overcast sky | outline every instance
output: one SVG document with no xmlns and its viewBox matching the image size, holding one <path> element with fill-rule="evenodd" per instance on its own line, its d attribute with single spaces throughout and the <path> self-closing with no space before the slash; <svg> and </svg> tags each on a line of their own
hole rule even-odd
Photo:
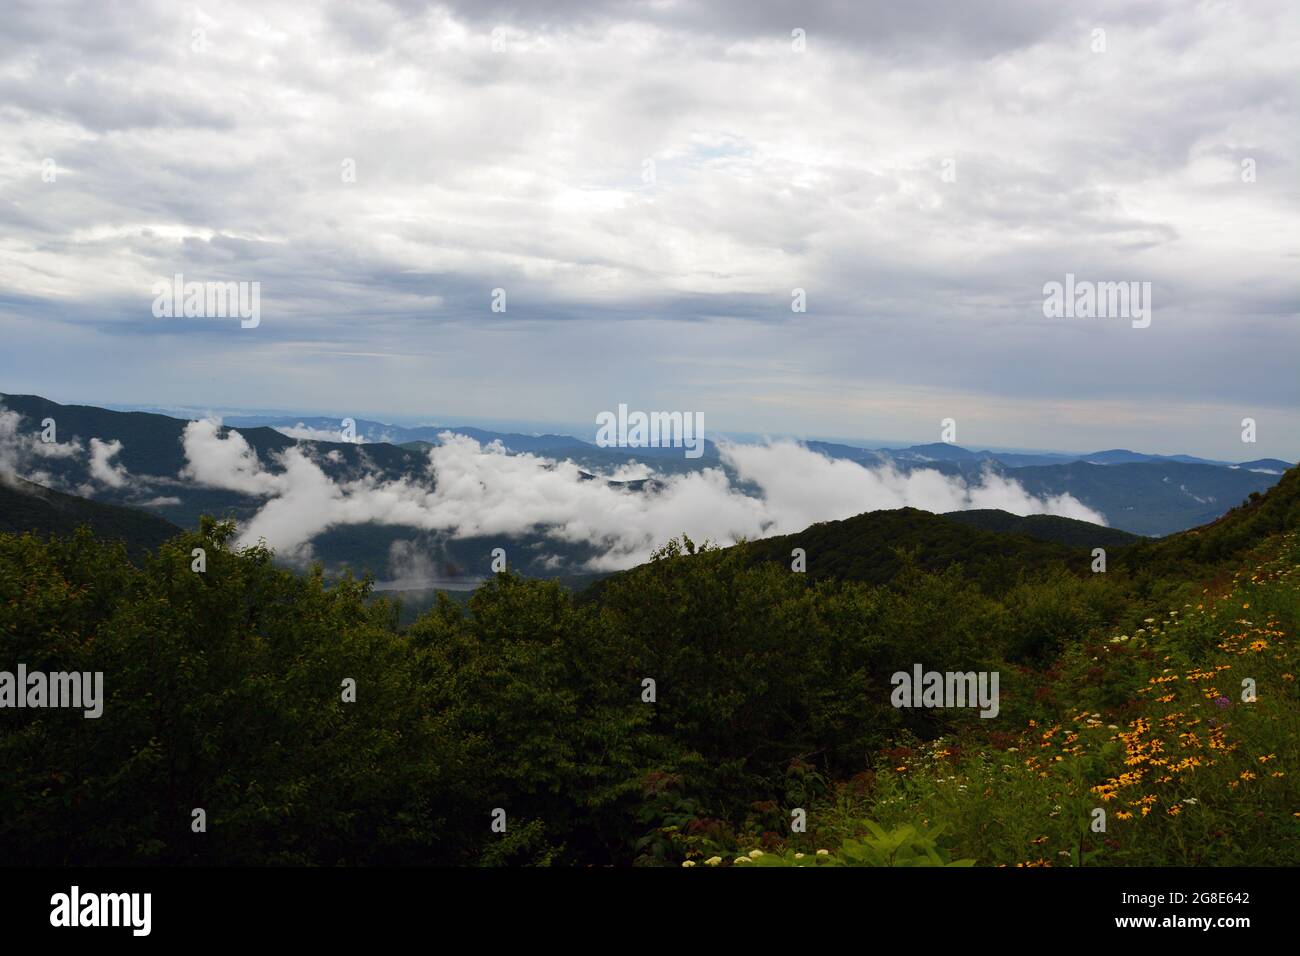
<svg viewBox="0 0 1300 956">
<path fill-rule="evenodd" d="M 1087 450 L 1113 447 L 1229 458 L 1300 457 L 1300 6 L 1291 0 L 1224 3 L 911 0 L 900 3 L 464 3 L 178 3 L 6 2 L 0 41 L 0 388 L 64 401 L 287 409 L 362 416 L 586 422 L 615 407 L 703 412 L 707 430 L 936 441 L 942 418 L 956 418 L 958 444 Z M 188 280 L 260 282 L 261 322 L 153 316 L 154 282 L 179 272 Z M 1122 318 L 1045 318 L 1043 286 L 1072 272 L 1079 280 L 1151 282 L 1150 327 Z M 1258 421 L 1258 444 L 1240 442 L 1242 418 Z M 792 289 L 805 290 L 807 312 L 792 312 Z M 506 312 L 492 312 L 492 289 L 505 289 Z"/>
</svg>

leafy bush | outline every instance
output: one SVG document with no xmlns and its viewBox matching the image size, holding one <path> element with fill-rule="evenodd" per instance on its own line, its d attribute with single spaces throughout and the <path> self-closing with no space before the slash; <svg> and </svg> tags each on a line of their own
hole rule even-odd
<svg viewBox="0 0 1300 956">
<path fill-rule="evenodd" d="M 952 861 L 948 853 L 938 842 L 942 828 L 926 831 L 921 830 L 910 824 L 903 824 L 887 832 L 874 821 L 864 820 L 863 824 L 869 832 L 860 838 L 845 841 L 836 851 L 819 851 L 811 855 L 791 850 L 762 855 L 754 859 L 756 866 L 860 866 L 883 867 L 968 867 L 976 864 L 974 858 Z"/>
</svg>

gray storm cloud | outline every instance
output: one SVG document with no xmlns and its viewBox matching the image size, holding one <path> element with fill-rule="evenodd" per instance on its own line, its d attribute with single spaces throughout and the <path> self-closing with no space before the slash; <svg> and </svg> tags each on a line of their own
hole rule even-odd
<svg viewBox="0 0 1300 956">
<path fill-rule="evenodd" d="M 258 496 L 267 500 L 241 531 L 241 543 L 250 544 L 262 539 L 285 555 L 303 554 L 315 536 L 333 526 L 372 523 L 409 527 L 461 537 L 541 535 L 559 542 L 592 544 L 600 553 L 589 565 L 592 570 L 619 570 L 647 560 L 652 550 L 680 532 L 722 543 L 800 530 L 813 522 L 844 518 L 867 511 L 908 506 L 938 512 L 975 508 L 1000 508 L 1017 514 L 1050 513 L 1104 524 L 1104 518 L 1068 495 L 1036 499 L 1017 483 L 991 474 L 969 483 L 927 469 L 906 474 L 889 467 L 869 469 L 852 462 L 831 460 L 793 442 L 721 446 L 723 459 L 742 481 L 753 483 L 759 494 L 749 495 L 736 488 L 722 467 L 660 478 L 656 490 L 641 492 L 584 479 L 577 464 L 526 454 L 509 454 L 497 442 L 486 446 L 466 437 L 444 432 L 441 445 L 428 450 L 427 476 L 433 487 L 409 479 L 381 481 L 369 476 L 337 483 L 324 473 L 301 445 L 279 454 L 280 472 L 268 472 L 237 430 L 223 434 L 216 420 L 190 422 L 184 433 L 185 475 L 197 483 Z"/>
<path fill-rule="evenodd" d="M 928 433 L 936 420 L 966 409 L 987 445 L 1087 450 L 1115 445 L 1229 458 L 1243 414 L 1261 420 L 1260 454 L 1292 457 L 1300 423 L 1296 381 L 1298 94 L 1293 61 L 1300 25 L 1293 0 L 1222 3 L 1021 0 L 824 3 L 455 2 L 448 4 L 228 0 L 215 7 L 123 0 L 107 20 L 90 0 L 8 3 L 0 51 L 0 225 L 7 245 L 0 259 L 0 378 L 36 393 L 221 407 L 237 394 L 247 405 L 417 415 L 583 421 L 615 390 L 644 393 L 643 407 L 691 407 L 731 431 L 869 438 Z M 180 271 L 196 280 L 261 282 L 265 319 L 255 331 L 204 320 L 157 320 L 149 311 L 151 283 Z M 1151 328 L 1043 317 L 1041 288 L 1069 272 L 1096 281 L 1151 281 L 1157 306 Z M 489 290 L 508 290 L 508 312 L 491 312 Z M 794 287 L 807 290 L 808 313 L 790 313 Z M 792 49 L 793 28 L 806 31 L 807 49 Z"/>
</svg>

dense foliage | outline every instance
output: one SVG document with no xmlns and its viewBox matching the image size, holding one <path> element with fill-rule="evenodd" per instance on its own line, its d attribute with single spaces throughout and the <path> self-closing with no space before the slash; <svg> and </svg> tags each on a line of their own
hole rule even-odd
<svg viewBox="0 0 1300 956">
<path fill-rule="evenodd" d="M 1110 573 L 1092 575 L 1064 562 L 1038 562 L 1040 541 L 999 548 L 975 575 L 916 550 L 890 550 L 887 584 L 814 573 L 820 538 L 808 538 L 809 574 L 793 573 L 785 561 L 673 541 L 642 569 L 604 581 L 595 597 L 577 601 L 559 584 L 499 574 L 462 605 L 444 599 L 410 626 L 364 582 L 277 569 L 266 548 L 234 549 L 231 524 L 207 520 L 132 566 L 121 547 L 83 531 L 64 538 L 0 535 L 0 669 L 103 671 L 107 700 L 99 720 L 69 710 L 0 709 L 0 861 L 11 863 L 337 863 L 781 865 L 1071 863 L 1295 862 L 1295 674 L 1297 474 L 1293 469 L 1275 490 L 1187 540 L 1135 545 Z M 895 709 L 889 675 L 918 663 L 944 671 L 999 671 L 1002 709 L 993 721 L 964 709 Z M 1192 676 L 1246 663 L 1260 690 L 1258 703 L 1217 703 L 1237 686 Z M 1188 732 L 1197 736 L 1200 764 L 1161 770 Z M 1115 810 L 1106 835 L 1086 830 L 1094 806 Z M 791 832 L 793 811 L 806 812 L 807 832 Z M 206 571 L 192 571 L 193 549 L 206 551 Z M 206 832 L 193 832 L 194 809 L 206 811 Z M 496 808 L 506 811 L 505 833 L 491 828 Z M 1170 673 L 1178 677 L 1175 696 L 1159 693 Z"/>
</svg>

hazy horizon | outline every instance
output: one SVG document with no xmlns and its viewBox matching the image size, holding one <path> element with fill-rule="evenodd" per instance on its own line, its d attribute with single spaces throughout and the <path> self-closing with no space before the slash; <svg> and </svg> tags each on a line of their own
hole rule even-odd
<svg viewBox="0 0 1300 956">
<path fill-rule="evenodd" d="M 268 418 L 351 418 L 401 427 L 463 427 L 536 436 L 546 434 L 568 435 L 591 443 L 596 430 L 596 425 L 571 422 L 500 418 L 477 418 L 450 413 L 442 415 L 393 415 L 382 412 L 363 412 L 293 408 L 249 408 L 230 406 L 172 406 L 149 404 L 100 402 L 39 395 L 63 405 L 85 405 L 120 411 L 142 411 L 184 418 L 214 417 L 219 418 L 249 417 Z M 935 443 L 940 439 L 908 438 L 883 439 L 871 436 L 747 432 L 729 431 L 705 435 L 708 440 L 753 443 L 787 440 L 839 443 L 868 449 L 901 448 Z M 1127 448 L 1119 445 L 1083 449 L 1064 447 L 1052 448 L 994 444 L 976 441 L 957 441 L 950 443 L 972 451 L 987 451 L 1012 454 L 1081 455 L 1104 451 L 1125 450 L 1151 455 L 1203 457 L 1208 460 L 1249 461 L 1261 458 L 1275 458 L 1295 465 L 1297 458 L 1258 454 L 1249 454 L 1227 459 L 1218 459 L 1186 449 Z M 20 393 L 0 389 L 0 395 Z"/>
</svg>

